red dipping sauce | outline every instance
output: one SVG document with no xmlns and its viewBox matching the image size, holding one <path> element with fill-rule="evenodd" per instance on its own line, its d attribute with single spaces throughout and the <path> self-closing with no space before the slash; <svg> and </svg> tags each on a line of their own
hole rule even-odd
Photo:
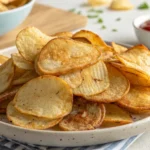
<svg viewBox="0 0 150 150">
<path fill-rule="evenodd" d="M 150 31 L 150 20 L 149 20 L 145 22 L 139 27 L 145 30 Z"/>
</svg>

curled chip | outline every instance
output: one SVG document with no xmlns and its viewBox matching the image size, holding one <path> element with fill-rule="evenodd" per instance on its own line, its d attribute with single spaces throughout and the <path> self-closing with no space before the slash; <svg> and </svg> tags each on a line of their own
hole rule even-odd
<svg viewBox="0 0 150 150">
<path fill-rule="evenodd" d="M 50 37 L 41 32 L 40 30 L 34 27 L 28 27 L 19 32 L 19 34 L 17 36 L 16 41 L 16 45 L 19 52 L 22 56 L 22 57 L 28 61 L 33 62 L 34 62 L 35 58 L 39 52 L 40 52 L 44 45 L 45 45 L 53 38 L 51 37 Z"/>
<path fill-rule="evenodd" d="M 20 54 L 16 53 L 14 54 L 11 55 L 11 56 L 14 64 L 17 68 L 27 70 L 34 70 L 34 64 L 24 59 Z"/>
<path fill-rule="evenodd" d="M 81 72 L 82 82 L 79 86 L 74 89 L 73 90 L 74 94 L 78 96 L 82 96 L 84 97 L 94 95 L 101 93 L 106 90 L 109 86 L 110 85 L 109 82 L 108 71 L 106 66 L 104 62 L 100 60 L 99 61 L 99 62 L 89 67 L 82 70 Z"/>
<path fill-rule="evenodd" d="M 54 126 L 60 122 L 61 120 L 62 119 L 51 120 L 43 118 L 36 117 L 29 115 L 27 115 L 23 114 L 16 110 L 12 102 L 10 102 L 7 108 L 7 118 L 14 124 L 18 126 L 19 126 L 30 129 L 37 129 L 41 130 L 43 129 L 47 129 Z"/>
<path fill-rule="evenodd" d="M 128 94 L 124 96 L 121 100 L 117 102 L 118 105 L 126 109 L 130 112 L 137 113 L 141 113 L 150 112 L 150 89 L 149 87 L 145 87 L 141 86 L 132 85 Z"/>
<path fill-rule="evenodd" d="M 14 80 L 13 79 L 12 85 L 19 85 L 24 84 L 32 79 L 36 78 L 37 77 L 38 77 L 37 73 L 34 71 L 26 71 L 25 73 L 18 78 Z"/>
<path fill-rule="evenodd" d="M 62 120 L 59 124 L 59 125 L 63 130 L 72 131 L 90 130 L 97 128 L 101 125 L 102 122 L 105 115 L 105 109 L 103 104 L 95 103 L 91 102 L 87 102 L 86 100 L 82 98 L 77 98 L 77 96 L 74 100 L 74 103 L 72 112 Z"/>
<path fill-rule="evenodd" d="M 4 63 L 4 64 L 0 66 L 0 93 L 1 93 L 8 89 L 10 86 L 14 76 L 14 66 L 12 60 L 13 59 L 9 59 L 9 60 Z"/>
<path fill-rule="evenodd" d="M 66 37 L 67 39 L 67 37 L 70 38 L 71 38 L 73 34 L 70 32 L 58 32 L 60 33 L 56 33 L 53 35 L 51 36 L 58 37 Z"/>
<path fill-rule="evenodd" d="M 121 108 L 114 104 L 105 104 L 106 112 L 106 114 L 104 120 L 102 124 L 102 127 L 109 127 L 118 126 L 126 124 L 132 123 L 133 121 L 129 113 Z"/>
<path fill-rule="evenodd" d="M 40 74 L 45 74 L 60 75 L 65 74 L 72 71 L 77 71 L 75 70 L 81 69 L 85 67 L 93 64 L 97 62 L 100 55 L 100 53 L 97 49 L 97 48 L 91 45 L 69 39 L 61 38 L 57 38 L 52 40 L 42 49 L 42 50 L 40 54 L 37 58 L 35 62 L 36 68 Z"/>
<path fill-rule="evenodd" d="M 14 5 L 18 7 L 25 5 L 29 0 L 13 0 L 8 4 Z"/>
<path fill-rule="evenodd" d="M 0 114 L 5 114 L 6 112 L 7 107 L 10 102 L 11 100 L 12 102 L 13 97 L 11 97 L 2 102 L 0 102 Z"/>
<path fill-rule="evenodd" d="M 8 100 L 9 99 L 13 99 L 13 98 L 17 92 L 19 90 L 20 86 L 16 86 L 14 87 L 13 87 L 10 89 L 1 94 L 0 95 L 0 103 Z"/>
<path fill-rule="evenodd" d="M 130 88 L 130 84 L 128 80 L 126 78 L 121 72 L 111 65 L 109 64 L 107 64 L 108 73 L 109 75 L 110 85 L 108 89 L 107 89 L 103 92 L 99 94 L 87 97 L 85 98 L 88 100 L 98 102 L 110 103 L 113 102 L 120 100 L 121 98 L 127 94 Z"/>
<path fill-rule="evenodd" d="M 78 71 L 64 75 L 59 76 L 60 78 L 67 82 L 67 83 L 70 87 L 74 89 L 75 88 L 76 88 L 81 85 L 82 81 L 83 80 L 81 75 L 81 71 Z"/>
<path fill-rule="evenodd" d="M 61 118 L 67 115 L 71 112 L 73 103 L 73 96 L 71 88 L 68 86 L 66 82 L 59 78 L 54 76 L 41 76 L 30 81 L 23 85 L 19 90 L 14 99 L 15 107 L 17 110 L 25 114 L 51 119 L 56 119 Z"/>
<path fill-rule="evenodd" d="M 73 39 L 76 38 L 84 38 L 88 40 L 86 41 L 88 41 L 93 45 L 101 46 L 106 47 L 108 47 L 106 43 L 96 34 L 90 31 L 84 30 L 82 30 L 78 32 L 73 35 Z"/>
<path fill-rule="evenodd" d="M 150 52 L 146 47 L 142 45 L 137 45 L 139 46 L 136 46 L 121 54 L 119 55 L 118 53 L 117 57 L 121 63 L 125 65 L 127 67 L 125 68 L 130 68 L 131 73 L 136 73 L 134 74 L 142 75 L 148 78 L 149 80 L 150 76 Z"/>
<path fill-rule="evenodd" d="M 112 46 L 114 51 L 119 54 L 127 51 L 129 49 L 125 47 L 120 45 L 113 42 L 112 41 Z"/>
<path fill-rule="evenodd" d="M 146 86 L 150 86 L 150 79 L 148 79 L 136 74 L 127 72 L 126 71 L 122 71 L 122 72 L 130 82 L 131 84 L 135 85 Z"/>
<path fill-rule="evenodd" d="M 0 65 L 1 65 L 6 62 L 9 58 L 5 56 L 1 55 L 0 56 Z"/>
<path fill-rule="evenodd" d="M 113 0 L 110 6 L 110 9 L 117 10 L 128 10 L 133 9 L 133 5 L 131 4 L 129 0 Z"/>
</svg>

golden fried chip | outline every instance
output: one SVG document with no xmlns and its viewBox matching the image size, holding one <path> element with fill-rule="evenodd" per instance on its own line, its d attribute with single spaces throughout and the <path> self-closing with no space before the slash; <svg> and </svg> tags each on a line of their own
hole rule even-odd
<svg viewBox="0 0 150 150">
<path fill-rule="evenodd" d="M 104 120 L 102 124 L 102 127 L 109 127 L 118 126 L 126 124 L 132 123 L 133 121 L 129 113 L 126 111 L 122 109 L 116 105 L 112 104 L 105 104 L 106 112 L 106 114 Z"/>
<path fill-rule="evenodd" d="M 26 71 L 26 70 L 18 68 L 19 67 L 15 67 L 14 76 L 13 81 L 21 77 L 22 75 L 23 77 L 23 75 Z"/>
<path fill-rule="evenodd" d="M 110 4 L 111 0 L 88 0 L 89 5 L 96 6 L 103 5 Z"/>
<path fill-rule="evenodd" d="M 45 74 L 60 75 L 65 74 L 72 71 L 77 71 L 75 70 L 81 69 L 85 67 L 93 64 L 97 62 L 100 55 L 100 53 L 97 49 L 97 48 L 91 45 L 69 39 L 61 38 L 58 38 L 51 40 L 42 50 L 36 61 L 36 70 L 38 70 L 38 74 L 40 71 L 40 74 Z"/>
<path fill-rule="evenodd" d="M 10 89 L 1 94 L 0 95 L 0 103 L 1 103 L 8 100 L 9 99 L 13 99 L 13 98 L 16 94 L 18 91 L 20 87 L 21 86 L 16 86 L 14 87 L 13 87 Z"/>
<path fill-rule="evenodd" d="M 51 36 L 58 37 L 65 37 L 68 38 L 66 37 L 70 38 L 74 35 L 70 32 L 57 32 L 59 33 L 55 33 L 55 34 Z"/>
<path fill-rule="evenodd" d="M 36 78 L 37 77 L 38 77 L 37 73 L 34 72 L 36 71 L 26 71 L 25 73 L 18 78 L 14 80 L 13 79 L 12 85 L 20 85 L 25 83 L 31 80 L 32 79 Z"/>
<path fill-rule="evenodd" d="M 60 122 L 61 120 L 62 119 L 51 120 L 43 118 L 36 117 L 29 115 L 27 115 L 23 114 L 16 110 L 12 102 L 10 102 L 7 108 L 7 116 L 8 120 L 9 120 L 15 125 L 30 129 L 37 129 L 41 130 L 43 129 L 47 129 L 54 126 Z"/>
<path fill-rule="evenodd" d="M 74 94 L 78 96 L 82 96 L 84 97 L 93 95 L 101 93 L 109 87 L 109 80 L 107 68 L 104 62 L 100 60 L 99 62 L 89 67 L 82 70 L 81 73 L 82 79 L 83 77 L 81 85 L 77 87 L 74 89 L 73 90 Z"/>
<path fill-rule="evenodd" d="M 73 40 L 74 40 L 85 43 L 90 44 L 92 43 L 87 39 L 83 37 L 74 37 Z"/>
<path fill-rule="evenodd" d="M 84 30 L 82 30 L 78 32 L 73 35 L 73 38 L 84 38 L 88 40 L 86 41 L 88 41 L 93 45 L 101 46 L 106 47 L 107 47 L 107 44 L 96 34 L 90 31 Z"/>
<path fill-rule="evenodd" d="M 4 64 L 0 66 L 0 93 L 1 93 L 8 89 L 10 86 L 14 76 L 14 66 L 12 60 L 13 59 L 9 59 L 9 60 L 4 63 Z"/>
<path fill-rule="evenodd" d="M 127 51 L 129 49 L 125 47 L 120 45 L 113 42 L 112 41 L 112 46 L 114 51 L 119 54 Z"/>
<path fill-rule="evenodd" d="M 107 64 L 108 73 L 109 75 L 110 85 L 108 89 L 107 89 L 103 92 L 99 94 L 87 97 L 85 98 L 88 100 L 98 102 L 110 103 L 113 102 L 120 100 L 123 96 L 127 94 L 130 88 L 130 84 L 128 80 L 126 78 L 121 72 L 111 65 L 109 64 Z"/>
<path fill-rule="evenodd" d="M 118 53 L 117 57 L 120 61 L 123 64 L 128 68 L 130 68 L 130 72 L 131 71 L 136 74 L 146 76 L 144 77 L 150 78 L 150 52 L 146 47 L 142 45 L 137 45 L 139 46 L 136 46 L 121 54 L 119 55 Z"/>
<path fill-rule="evenodd" d="M 17 36 L 16 41 L 16 45 L 19 52 L 23 57 L 23 58 L 27 60 L 27 61 L 34 62 L 36 55 L 40 52 L 44 45 L 45 45 L 53 38 L 51 37 L 50 37 L 41 32 L 40 30 L 34 27 L 28 27 L 19 32 L 19 34 Z"/>
<path fill-rule="evenodd" d="M 7 107 L 10 102 L 11 100 L 12 102 L 13 97 L 9 98 L 6 100 L 0 103 L 0 114 L 5 114 L 6 112 Z"/>
<path fill-rule="evenodd" d="M 85 99 L 81 98 L 75 98 L 72 112 L 62 120 L 59 124 L 59 125 L 63 130 L 72 131 L 90 130 L 97 128 L 101 125 L 103 117 L 102 114 L 102 110 L 104 116 L 104 108 L 103 104 L 95 103 L 91 102 L 87 102 Z"/>
<path fill-rule="evenodd" d="M 14 5 L 18 7 L 25 5 L 29 0 L 11 0 L 13 1 L 8 4 Z"/>
<path fill-rule="evenodd" d="M 6 62 L 9 58 L 5 56 L 1 55 L 0 56 L 0 65 L 1 65 Z"/>
<path fill-rule="evenodd" d="M 122 71 L 122 72 L 130 82 L 131 84 L 135 85 L 146 86 L 150 86 L 150 79 L 145 78 L 142 76 L 132 73 L 126 72 L 127 71 Z"/>
<path fill-rule="evenodd" d="M 58 76 L 65 81 L 66 83 L 67 81 L 67 83 L 70 87 L 74 89 L 75 88 L 77 88 L 80 84 L 81 86 L 82 80 L 83 80 L 81 75 L 81 71 L 76 71 L 76 72 L 65 74 L 67 75 L 64 75 Z"/>
<path fill-rule="evenodd" d="M 143 113 L 141 112 L 145 113 L 143 112 L 148 111 L 150 112 L 150 89 L 149 87 L 145 87 L 141 86 L 132 85 L 128 94 L 124 96 L 121 100 L 117 102 L 118 105 L 126 109 L 130 112 L 137 113 Z"/>
<path fill-rule="evenodd" d="M 56 119 L 61 118 L 67 115 L 71 112 L 72 108 L 73 98 L 73 94 L 71 89 L 67 84 L 66 82 L 59 78 L 54 76 L 42 76 L 37 78 L 36 78 L 28 82 L 20 88 L 14 99 L 15 107 L 17 110 L 23 113 L 39 117 L 42 117 L 50 119 Z"/>
<path fill-rule="evenodd" d="M 0 2 L 0 12 L 3 12 L 8 10 L 8 9 L 5 5 Z"/>
<path fill-rule="evenodd" d="M 113 0 L 110 6 L 110 9 L 117 10 L 128 10 L 133 9 L 133 5 L 131 4 L 129 0 Z"/>
<path fill-rule="evenodd" d="M 15 53 L 11 55 L 13 62 L 16 67 L 20 69 L 29 70 L 34 70 L 34 64 L 26 60 L 18 53 Z"/>
</svg>

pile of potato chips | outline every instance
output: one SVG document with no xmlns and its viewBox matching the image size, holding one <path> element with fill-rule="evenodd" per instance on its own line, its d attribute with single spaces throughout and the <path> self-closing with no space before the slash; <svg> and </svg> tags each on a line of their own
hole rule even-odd
<svg viewBox="0 0 150 150">
<path fill-rule="evenodd" d="M 20 7 L 24 5 L 30 1 L 28 0 L 0 0 L 0 12 L 2 12 L 17 8 L 18 7 Z"/>
<path fill-rule="evenodd" d="M 31 129 L 47 129 L 55 126 L 59 126 L 61 130 L 71 131 L 84 130 L 92 130 L 97 128 L 101 128 L 117 126 L 134 122 L 131 115 L 133 113 L 141 114 L 150 112 L 150 52 L 145 46 L 141 45 L 135 46 L 131 48 L 124 47 L 113 42 L 111 46 L 106 44 L 99 36 L 92 32 L 84 30 L 82 30 L 74 34 L 69 32 L 57 33 L 53 36 L 49 36 L 43 33 L 35 27 L 27 27 L 20 32 L 16 38 L 16 46 L 19 52 L 11 54 L 11 59 L 1 55 L 0 58 L 0 113 L 6 113 L 8 120 L 12 122 L 15 125 Z"/>
</svg>

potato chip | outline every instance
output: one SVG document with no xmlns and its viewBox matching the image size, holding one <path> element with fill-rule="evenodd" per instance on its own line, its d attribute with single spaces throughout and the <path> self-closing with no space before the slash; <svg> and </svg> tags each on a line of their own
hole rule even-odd
<svg viewBox="0 0 150 150">
<path fill-rule="evenodd" d="M 36 67 L 38 71 L 41 74 L 45 74 L 60 75 L 75 71 L 79 69 L 81 69 L 85 67 L 93 64 L 97 62 L 100 55 L 100 53 L 97 49 L 97 48 L 91 45 L 69 39 L 61 38 L 57 38 L 52 40 L 42 49 L 42 50 L 39 56 L 36 61 Z"/>
<path fill-rule="evenodd" d="M 17 1 L 15 0 L 0 0 L 0 2 L 4 4 L 8 4 L 14 1 Z"/>
<path fill-rule="evenodd" d="M 81 75 L 81 71 L 76 71 L 76 72 L 65 74 L 67 75 L 64 75 L 58 76 L 65 81 L 66 83 L 67 81 L 67 83 L 70 87 L 74 89 L 75 88 L 77 88 L 80 84 L 81 86 L 82 80 L 83 80 Z"/>
<path fill-rule="evenodd" d="M 110 85 L 108 89 L 107 89 L 103 92 L 99 94 L 87 97 L 85 98 L 88 100 L 98 102 L 110 103 L 113 102 L 120 100 L 123 96 L 127 94 L 130 88 L 130 84 L 128 80 L 126 78 L 121 72 L 111 65 L 109 64 L 107 64 L 108 73 L 109 75 Z"/>
<path fill-rule="evenodd" d="M 106 114 L 104 120 L 102 124 L 102 127 L 109 127 L 118 126 L 126 124 L 132 123 L 133 121 L 129 113 L 126 111 L 122 109 L 116 105 L 112 104 L 105 104 L 106 112 Z"/>
<path fill-rule="evenodd" d="M 29 0 L 12 0 L 12 2 L 8 4 L 14 5 L 18 7 L 25 5 Z"/>
<path fill-rule="evenodd" d="M 126 71 L 122 71 L 122 72 L 130 82 L 131 84 L 135 85 L 146 86 L 150 86 L 150 79 L 148 79 L 136 74 L 127 72 Z"/>
<path fill-rule="evenodd" d="M 149 111 L 150 113 L 150 89 L 149 87 L 145 87 L 141 86 L 132 85 L 128 94 L 124 96 L 121 100 L 117 102 L 118 105 L 126 109 L 130 112 L 137 113 L 141 113 L 145 111 Z"/>
<path fill-rule="evenodd" d="M 106 90 L 109 87 L 110 83 L 109 85 L 109 80 L 107 68 L 104 62 L 100 60 L 99 62 L 89 67 L 82 70 L 81 73 L 82 79 L 83 77 L 81 85 L 74 89 L 73 90 L 74 94 L 78 96 L 82 96 L 84 97 L 94 95 L 101 93 Z"/>
<path fill-rule="evenodd" d="M 112 41 L 112 46 L 114 51 L 119 54 L 127 51 L 129 49 L 121 45 L 117 44 L 113 42 Z"/>
<path fill-rule="evenodd" d="M 89 5 L 96 6 L 101 5 L 110 4 L 111 0 L 88 0 Z"/>
<path fill-rule="evenodd" d="M 12 102 L 10 102 L 7 108 L 7 118 L 14 124 L 18 126 L 19 126 L 29 129 L 37 129 L 41 130 L 43 129 L 47 129 L 54 126 L 60 122 L 61 120 L 62 119 L 51 120 L 43 118 L 36 117 L 29 115 L 27 115 L 23 114 L 16 110 Z"/>
<path fill-rule="evenodd" d="M 86 41 L 88 41 L 93 45 L 101 46 L 106 47 L 107 47 L 107 44 L 96 34 L 90 31 L 84 30 L 82 30 L 78 32 L 73 35 L 73 38 L 84 38 L 88 40 Z"/>
<path fill-rule="evenodd" d="M 7 107 L 10 102 L 11 100 L 12 102 L 13 97 L 11 97 L 6 100 L 0 103 L 0 114 L 5 114 L 6 112 Z"/>
<path fill-rule="evenodd" d="M 5 56 L 1 55 L 0 56 L 0 65 L 1 65 L 6 62 L 9 58 Z"/>
<path fill-rule="evenodd" d="M 9 10 L 17 8 L 15 5 L 7 5 L 7 7 Z"/>
<path fill-rule="evenodd" d="M 20 87 L 21 86 L 17 86 L 13 87 L 10 89 L 1 94 L 0 95 L 0 103 L 1 103 L 8 100 L 9 99 L 13 99 L 13 98 L 16 94 Z"/>
<path fill-rule="evenodd" d="M 18 53 L 15 53 L 11 55 L 14 65 L 20 69 L 29 70 L 34 70 L 34 64 L 26 60 Z"/>
<path fill-rule="evenodd" d="M 8 89 L 10 86 L 14 76 L 14 66 L 12 60 L 13 59 L 9 59 L 9 60 L 4 63 L 4 64 L 0 66 L 0 93 L 1 93 Z"/>
<path fill-rule="evenodd" d="M 25 83 L 31 80 L 32 79 L 33 79 L 39 76 L 37 74 L 35 71 L 26 71 L 23 75 L 18 78 L 14 80 L 13 79 L 12 85 L 20 85 Z"/>
<path fill-rule="evenodd" d="M 131 4 L 129 0 L 113 0 L 110 6 L 110 9 L 117 10 L 128 10 L 133 9 L 133 5 Z"/>
<path fill-rule="evenodd" d="M 103 104 L 88 102 L 82 98 L 75 98 L 72 112 L 62 120 L 59 124 L 59 125 L 63 130 L 72 131 L 90 130 L 92 130 L 98 127 L 99 127 L 102 122 L 102 109 L 104 109 L 103 106 L 104 108 Z"/>
<path fill-rule="evenodd" d="M 34 116 L 47 118 L 50 119 L 56 119 L 61 118 L 69 114 L 72 110 L 73 96 L 71 88 L 68 86 L 66 82 L 59 78 L 54 76 L 42 76 L 37 78 L 36 78 L 28 82 L 20 88 L 14 99 L 15 107 L 17 110 L 23 113 Z"/>
<path fill-rule="evenodd" d="M 74 37 L 73 40 L 74 40 L 85 43 L 90 44 L 92 43 L 87 39 L 83 37 Z"/>
<path fill-rule="evenodd" d="M 146 47 L 142 45 L 137 45 L 139 46 L 136 46 L 130 49 L 124 53 L 119 55 L 117 55 L 117 57 L 120 61 L 122 63 L 128 68 L 133 69 L 131 70 L 135 70 L 135 72 L 132 72 L 136 74 L 137 71 L 137 74 L 141 74 L 142 75 L 143 73 L 143 77 L 145 74 L 145 77 L 149 78 L 150 76 L 150 52 Z"/>
<path fill-rule="evenodd" d="M 30 62 L 34 62 L 35 58 L 39 52 L 40 52 L 44 45 L 45 45 L 53 38 L 51 37 L 50 37 L 41 32 L 40 30 L 34 27 L 28 27 L 24 29 L 17 35 L 16 41 L 16 45 L 19 52 L 22 56 L 25 59 Z"/>
<path fill-rule="evenodd" d="M 27 71 L 23 69 L 19 69 L 18 67 L 15 67 L 14 75 L 13 80 L 13 81 L 19 78 L 21 77 L 19 76 L 21 76 Z"/>
<path fill-rule="evenodd" d="M 55 34 L 51 36 L 58 37 L 63 37 L 68 38 L 66 37 L 70 38 L 74 35 L 70 32 L 57 32 L 59 33 L 55 33 Z"/>
<path fill-rule="evenodd" d="M 0 2 L 0 12 L 3 12 L 8 10 L 8 8 Z"/>
</svg>

